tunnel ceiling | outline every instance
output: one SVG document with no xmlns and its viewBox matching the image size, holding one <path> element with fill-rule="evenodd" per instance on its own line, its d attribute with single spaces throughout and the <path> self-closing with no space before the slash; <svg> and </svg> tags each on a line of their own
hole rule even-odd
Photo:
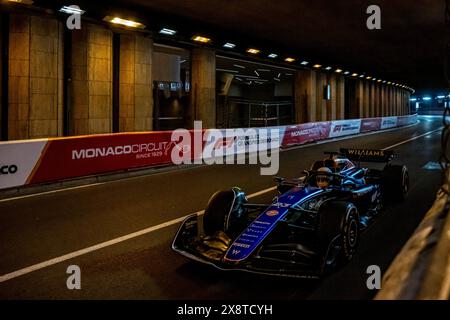
<svg viewBox="0 0 450 320">
<path fill-rule="evenodd" d="M 144 15 L 150 20 L 157 17 L 186 28 L 204 28 L 201 30 L 214 30 L 222 35 L 240 39 L 248 44 L 263 45 L 267 48 L 281 49 L 312 61 L 344 68 L 354 72 L 366 72 L 367 74 L 408 85 L 416 89 L 418 94 L 432 93 L 447 90 L 444 70 L 448 30 L 445 25 L 445 0 L 379 0 L 375 1 L 357 0 L 334 1 L 326 0 L 202 0 L 115 0 L 113 1 L 97 1 L 102 4 L 96 9 L 102 14 L 109 10 L 123 10 L 127 12 L 139 12 L 140 17 Z M 377 4 L 381 7 L 382 23 L 382 30 L 367 30 L 366 25 L 366 8 L 372 4 Z M 93 6 L 92 2 L 85 2 L 87 6 Z"/>
</svg>

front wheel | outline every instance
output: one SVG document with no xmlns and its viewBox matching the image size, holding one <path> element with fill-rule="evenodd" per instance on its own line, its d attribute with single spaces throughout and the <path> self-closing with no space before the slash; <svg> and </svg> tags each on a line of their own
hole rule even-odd
<svg viewBox="0 0 450 320">
<path fill-rule="evenodd" d="M 350 261 L 356 252 L 359 241 L 359 216 L 357 208 L 353 203 L 341 201 L 330 201 L 321 206 L 319 213 L 319 217 L 317 230 L 318 234 L 319 242 L 323 251 L 325 267 L 342 264 Z"/>
<path fill-rule="evenodd" d="M 240 226 L 245 214 L 245 209 L 242 205 L 247 201 L 245 194 L 238 188 L 233 188 L 230 190 L 216 192 L 210 199 L 204 213 L 203 222 L 203 227 L 206 235 L 212 235 L 221 230 L 231 236 L 235 235 L 235 233 L 242 231 Z"/>
</svg>

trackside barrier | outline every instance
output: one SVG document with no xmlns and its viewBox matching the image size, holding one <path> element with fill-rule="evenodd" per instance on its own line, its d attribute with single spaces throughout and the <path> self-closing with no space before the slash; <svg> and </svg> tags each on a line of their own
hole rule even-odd
<svg viewBox="0 0 450 320">
<path fill-rule="evenodd" d="M 450 205 L 450 198 L 446 193 L 439 191 L 435 202 L 411 237 L 393 261 L 382 279 L 381 289 L 374 299 L 381 300 L 408 300 L 417 299 L 426 300 L 433 299 L 446 300 L 450 299 L 450 217 L 449 213 Z M 450 174 L 444 187 L 447 191 L 450 184 Z"/>
<path fill-rule="evenodd" d="M 204 150 L 214 148 L 216 155 L 244 152 L 240 145 L 248 147 L 247 152 L 251 152 L 268 145 L 268 141 L 261 141 L 258 132 L 259 128 L 250 129 L 241 129 L 232 136 L 227 136 L 221 141 L 215 141 L 211 138 L 217 130 L 190 130 L 191 141 L 200 136 L 203 143 L 199 146 L 192 145 L 190 142 L 172 141 L 172 131 L 106 134 L 60 138 L 55 138 L 4 142 L 0 143 L 0 189 L 58 181 L 68 179 L 136 168 L 157 166 L 172 163 L 171 158 L 172 151 L 177 148 L 176 152 L 189 153 L 188 158 L 193 160 L 202 158 Z M 408 125 L 417 122 L 417 115 L 406 116 L 321 122 L 270 128 L 278 131 L 278 137 L 271 140 L 270 148 L 285 148 L 326 139 Z M 224 133 L 227 130 L 218 130 Z"/>
</svg>

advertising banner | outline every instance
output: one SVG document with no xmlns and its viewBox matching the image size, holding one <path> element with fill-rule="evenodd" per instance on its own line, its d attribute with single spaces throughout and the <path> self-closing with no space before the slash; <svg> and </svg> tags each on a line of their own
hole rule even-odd
<svg viewBox="0 0 450 320">
<path fill-rule="evenodd" d="M 189 153 L 190 159 L 195 157 L 191 149 L 191 142 L 187 140 L 185 145 L 171 141 L 171 130 L 162 132 L 136 133 L 101 135 L 50 140 L 42 156 L 42 160 L 36 167 L 29 179 L 30 183 L 37 183 L 57 180 L 140 167 L 166 164 L 171 162 L 171 153 L 174 148 L 178 148 L 180 153 Z M 201 148 L 197 152 L 197 158 L 201 153 Z"/>
<path fill-rule="evenodd" d="M 319 122 L 315 123 L 308 123 L 292 126 L 287 126 L 282 143 L 281 147 L 288 147 L 307 143 L 325 139 L 329 137 L 331 126 L 331 122 Z"/>
<path fill-rule="evenodd" d="M 232 155 L 250 153 L 272 149 L 276 149 L 280 147 L 283 138 L 285 134 L 285 127 L 270 127 L 266 128 L 261 128 L 217 129 L 210 129 L 205 131 L 205 142 L 203 152 L 203 158 L 207 159 L 208 158 L 220 157 L 226 155 Z"/>
<path fill-rule="evenodd" d="M 371 118 L 367 119 L 362 119 L 361 121 L 361 125 L 360 132 L 362 133 L 367 132 L 380 130 L 381 126 L 381 118 Z"/>
<path fill-rule="evenodd" d="M 398 117 L 397 122 L 397 126 L 404 126 L 412 124 L 417 122 L 417 116 L 415 115 L 413 116 L 402 116 Z"/>
<path fill-rule="evenodd" d="M 202 159 L 226 155 L 249 153 L 274 148 L 294 146 L 325 139 L 411 124 L 417 122 L 417 115 L 410 116 L 376 118 L 370 119 L 343 120 L 329 122 L 307 123 L 298 125 L 266 128 L 190 130 L 132 133 L 107 134 L 61 138 L 44 139 L 4 142 L 0 143 L 0 189 L 60 180 L 143 167 L 149 167 L 173 163 L 172 153 L 189 160 L 197 159 L 196 163 L 201 163 Z M 181 132 L 176 139 L 172 140 L 172 133 Z"/>
<path fill-rule="evenodd" d="M 382 119 L 381 128 L 382 130 L 396 127 L 397 125 L 397 117 L 395 116 L 393 117 L 383 117 Z"/>
<path fill-rule="evenodd" d="M 360 133 L 361 119 L 356 119 L 358 120 L 348 120 L 332 121 L 331 125 L 330 138 L 343 136 L 348 135 Z"/>
<path fill-rule="evenodd" d="M 40 160 L 48 142 L 48 139 L 40 139 L 40 140 L 4 142 L 0 144 L 0 189 L 5 188 L 25 185 L 30 183 L 29 177 L 31 176 L 36 165 L 41 162 Z"/>
</svg>

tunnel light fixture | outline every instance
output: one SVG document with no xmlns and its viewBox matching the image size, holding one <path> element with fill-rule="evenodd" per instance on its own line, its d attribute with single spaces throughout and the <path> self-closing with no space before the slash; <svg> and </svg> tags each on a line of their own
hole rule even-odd
<svg viewBox="0 0 450 320">
<path fill-rule="evenodd" d="M 224 72 L 229 73 L 238 73 L 240 72 L 235 70 L 225 69 L 217 68 L 216 71 Z"/>
<path fill-rule="evenodd" d="M 314 63 L 313 68 L 320 68 L 323 66 L 320 64 L 315 64 Z"/>
<path fill-rule="evenodd" d="M 250 48 L 246 50 L 246 52 L 251 54 L 255 54 L 255 55 L 260 53 L 260 50 L 258 49 L 252 48 Z"/>
<path fill-rule="evenodd" d="M 363 78 L 366 76 L 363 74 L 358 77 Z"/>
<path fill-rule="evenodd" d="M 283 61 L 291 63 L 296 61 L 296 59 L 291 57 L 288 57 Z"/>
<path fill-rule="evenodd" d="M 224 44 L 223 47 L 226 48 L 232 49 L 236 47 L 237 46 L 233 43 L 228 42 Z"/>
<path fill-rule="evenodd" d="M 366 79 L 369 80 L 373 78 L 371 76 L 367 76 Z"/>
<path fill-rule="evenodd" d="M 307 65 L 310 63 L 307 61 L 303 61 L 299 64 L 303 65 Z"/>
<path fill-rule="evenodd" d="M 199 35 L 195 35 L 197 36 L 192 37 L 192 40 L 198 42 L 206 44 L 211 42 L 211 39 L 207 37 Z"/>
<path fill-rule="evenodd" d="M 345 71 L 344 74 L 345 75 L 351 74 L 350 73 L 349 71 Z"/>
<path fill-rule="evenodd" d="M 372 78 L 372 81 L 376 81 L 378 79 L 376 78 Z"/>
<path fill-rule="evenodd" d="M 328 71 L 332 69 L 332 67 L 330 66 L 328 66 L 324 69 Z"/>
<path fill-rule="evenodd" d="M 379 82 L 379 83 L 383 81 L 380 79 L 378 79 L 377 82 Z"/>
<path fill-rule="evenodd" d="M 177 31 L 172 29 L 167 28 L 163 28 L 158 32 L 161 34 L 173 36 L 174 35 L 178 32 Z"/>
<path fill-rule="evenodd" d="M 423 97 L 424 102 L 425 101 L 428 101 L 432 99 L 431 97 Z"/>
<path fill-rule="evenodd" d="M 336 69 L 335 72 L 337 73 L 341 73 L 344 71 L 341 69 Z"/>
<path fill-rule="evenodd" d="M 415 102 L 413 101 L 417 101 L 417 98 L 411 98 L 410 101 Z"/>
<path fill-rule="evenodd" d="M 64 6 L 58 11 L 68 14 L 76 14 L 81 15 L 85 13 L 85 11 L 80 9 L 78 6 L 74 5 L 69 5 L 71 6 Z"/>
<path fill-rule="evenodd" d="M 357 77 L 359 75 L 357 73 L 353 73 L 352 76 L 353 77 Z"/>
<path fill-rule="evenodd" d="M 389 82 L 386 83 L 389 85 L 391 85 L 393 83 L 389 81 Z"/>
<path fill-rule="evenodd" d="M 103 20 L 114 24 L 121 25 L 127 27 L 133 28 L 144 29 L 146 26 L 143 24 L 142 23 L 126 19 L 123 19 L 119 17 L 106 16 Z"/>
<path fill-rule="evenodd" d="M 436 97 L 439 99 L 443 99 L 447 96 L 443 96 L 441 95 Z"/>
<path fill-rule="evenodd" d="M 268 57 L 273 59 L 278 57 L 278 55 L 274 53 L 272 53 L 268 55 Z"/>
<path fill-rule="evenodd" d="M 29 5 L 33 4 L 34 1 L 30 0 L 8 0 L 6 1 L 18 3 L 22 4 Z"/>
<path fill-rule="evenodd" d="M 386 80 L 384 80 L 381 82 L 385 84 L 386 82 Z"/>
</svg>

